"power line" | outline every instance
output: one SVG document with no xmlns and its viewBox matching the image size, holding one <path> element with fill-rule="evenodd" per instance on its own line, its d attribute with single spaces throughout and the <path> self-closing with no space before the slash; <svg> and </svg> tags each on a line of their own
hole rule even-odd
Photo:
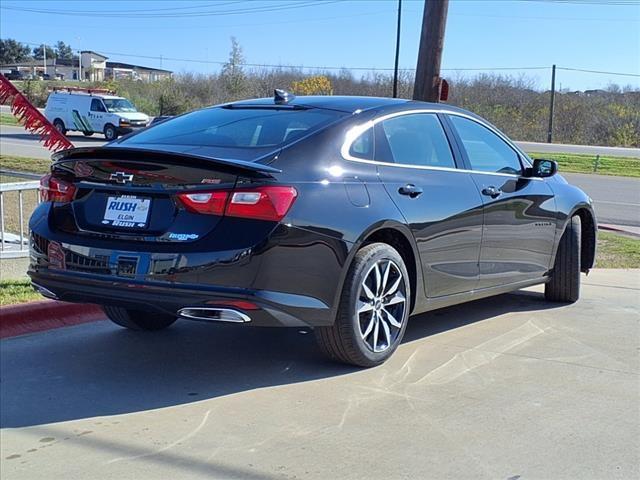
<svg viewBox="0 0 640 480">
<path fill-rule="evenodd" d="M 393 71 L 394 67 L 357 67 L 335 66 L 288 65 L 278 64 L 255 63 L 242 63 L 238 65 L 245 67 L 263 68 L 298 69 L 327 70 L 338 70 L 373 71 Z M 106 51 L 101 50 L 102 53 L 126 57 L 168 61 L 220 65 L 225 65 L 229 61 L 219 61 L 188 58 L 183 58 L 160 56 L 140 55 Z M 523 67 L 481 67 L 459 68 L 442 68 L 443 71 L 514 71 L 537 70 L 548 70 L 550 66 L 525 66 Z M 575 71 L 580 72 L 621 76 L 640 77 L 640 74 L 593 70 L 558 66 L 557 70 Z M 44 43 L 28 42 L 19 42 L 27 45 L 40 47 Z M 400 71 L 415 71 L 415 68 L 399 68 Z"/>
<path fill-rule="evenodd" d="M 622 73 L 618 72 L 614 72 L 602 71 L 582 69 L 566 67 L 557 67 L 558 70 L 574 71 L 590 73 L 599 74 L 604 74 L 620 76 L 640 77 L 640 74 Z"/>
<path fill-rule="evenodd" d="M 254 13 L 265 13 L 277 11 L 297 9 L 327 5 L 340 2 L 344 0 L 325 0 L 323 1 L 314 0 L 303 2 L 293 2 L 285 4 L 273 5 L 273 4 L 254 7 L 249 7 L 232 10 L 211 10 L 196 12 L 168 13 L 141 13 L 131 14 L 127 13 L 87 11 L 71 11 L 40 9 L 8 6 L 0 6 L 0 9 L 33 13 L 52 15 L 57 15 L 79 17 L 93 17 L 99 14 L 101 17 L 124 18 L 136 19 L 145 18 L 190 18 L 235 15 L 240 15 Z"/>
</svg>

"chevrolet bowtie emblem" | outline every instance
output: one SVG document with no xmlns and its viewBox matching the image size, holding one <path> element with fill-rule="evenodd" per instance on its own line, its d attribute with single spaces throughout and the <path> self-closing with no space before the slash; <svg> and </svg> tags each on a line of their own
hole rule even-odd
<svg viewBox="0 0 640 480">
<path fill-rule="evenodd" d="M 133 181 L 133 175 L 131 174 L 127 174 L 124 172 L 115 172 L 117 173 L 112 173 L 110 176 L 110 180 L 115 180 L 117 183 L 122 184 Z"/>
</svg>

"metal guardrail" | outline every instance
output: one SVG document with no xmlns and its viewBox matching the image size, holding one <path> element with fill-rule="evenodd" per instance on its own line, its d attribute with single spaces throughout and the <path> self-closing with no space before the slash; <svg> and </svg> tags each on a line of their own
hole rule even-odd
<svg viewBox="0 0 640 480">
<path fill-rule="evenodd" d="M 39 185 L 39 181 L 31 181 L 27 182 L 0 183 L 0 259 L 11 258 L 19 258 L 28 257 L 29 253 L 28 236 L 28 232 L 25 226 L 24 197 L 26 192 L 32 192 L 36 197 L 37 205 L 40 201 L 38 191 Z M 17 192 L 18 198 L 18 215 L 19 233 L 6 232 L 6 228 L 7 224 L 5 215 L 6 211 L 6 194 L 10 192 Z"/>
</svg>

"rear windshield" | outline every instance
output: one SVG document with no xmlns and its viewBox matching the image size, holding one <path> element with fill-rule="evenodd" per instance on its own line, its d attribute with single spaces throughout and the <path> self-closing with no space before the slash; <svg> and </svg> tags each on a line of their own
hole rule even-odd
<svg viewBox="0 0 640 480">
<path fill-rule="evenodd" d="M 294 141 L 304 135 L 319 129 L 344 115 L 340 112 L 314 109 L 299 110 L 268 108 L 227 108 L 217 107 L 197 111 L 160 123 L 129 138 L 124 140 L 122 144 L 156 144 L 225 147 L 262 147 L 277 146 Z"/>
</svg>

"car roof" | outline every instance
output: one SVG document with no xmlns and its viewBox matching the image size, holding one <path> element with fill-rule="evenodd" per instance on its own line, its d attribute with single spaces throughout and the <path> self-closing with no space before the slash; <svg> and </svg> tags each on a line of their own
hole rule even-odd
<svg viewBox="0 0 640 480">
<path fill-rule="evenodd" d="M 403 106 L 408 110 L 421 109 L 459 111 L 468 114 L 472 113 L 448 104 L 432 103 L 398 98 L 363 96 L 335 96 L 331 95 L 323 96 L 296 96 L 286 104 L 295 106 L 295 105 L 314 108 L 320 108 L 340 111 L 350 113 L 375 109 L 382 109 L 403 110 Z M 273 96 L 272 97 L 262 98 L 243 100 L 229 103 L 223 105 L 254 106 L 276 106 Z"/>
<path fill-rule="evenodd" d="M 362 111 L 370 109 L 388 106 L 394 106 L 409 103 L 407 99 L 361 96 L 297 96 L 286 105 L 294 105 L 316 108 L 321 108 L 341 111 L 351 113 L 360 110 Z M 249 106 L 254 105 L 258 106 L 275 105 L 273 96 L 266 98 L 262 98 L 245 100 L 229 103 L 235 105 Z"/>
</svg>

